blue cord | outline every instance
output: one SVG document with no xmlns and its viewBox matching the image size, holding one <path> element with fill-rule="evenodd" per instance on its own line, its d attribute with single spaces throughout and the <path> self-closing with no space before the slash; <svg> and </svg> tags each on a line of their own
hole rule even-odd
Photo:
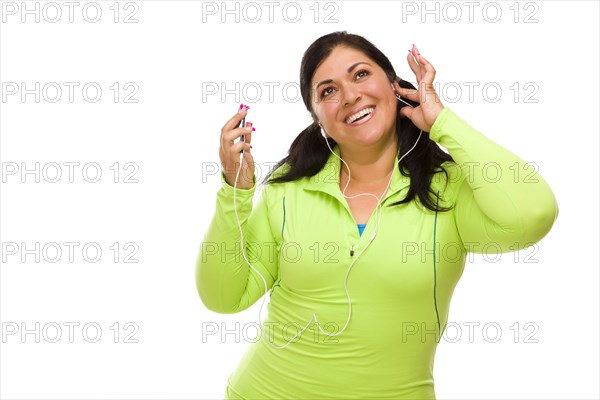
<svg viewBox="0 0 600 400">
<path fill-rule="evenodd" d="M 433 241 L 434 249 L 433 253 L 434 261 L 434 302 L 436 313 L 438 326 L 438 330 L 441 335 L 441 330 L 440 326 L 439 315 L 437 306 L 436 291 L 437 282 L 436 275 L 436 251 L 435 253 L 436 245 L 436 229 L 438 209 L 439 199 L 439 190 L 437 193 L 436 210 L 434 222 L 434 237 Z"/>
<path fill-rule="evenodd" d="M 281 234 L 283 239 L 284 232 L 285 220 L 286 216 L 285 203 L 285 195 L 283 198 L 283 221 Z"/>
<path fill-rule="evenodd" d="M 283 207 L 283 222 L 281 231 L 282 239 L 283 239 L 284 228 L 285 224 L 286 213 L 285 206 L 285 196 L 284 196 L 282 201 Z M 280 286 L 279 281 L 280 281 L 279 277 L 274 283 L 271 289 L 269 296 L 270 298 L 272 295 L 273 291 L 275 287 Z"/>
</svg>

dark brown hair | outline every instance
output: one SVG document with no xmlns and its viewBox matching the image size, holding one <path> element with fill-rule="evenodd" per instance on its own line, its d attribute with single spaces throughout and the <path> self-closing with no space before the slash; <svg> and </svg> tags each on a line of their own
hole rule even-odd
<svg viewBox="0 0 600 400">
<path fill-rule="evenodd" d="M 322 36 L 310 45 L 302 59 L 300 73 L 300 89 L 305 106 L 313 118 L 313 122 L 298 135 L 291 145 L 287 156 L 278 162 L 262 182 L 267 184 L 288 182 L 315 175 L 324 167 L 331 154 L 330 150 L 321 134 L 311 103 L 311 82 L 315 71 L 337 46 L 343 46 L 359 50 L 378 64 L 386 74 L 390 82 L 396 80 L 401 87 L 416 89 L 412 84 L 399 78 L 388 58 L 373 44 L 361 36 L 341 31 Z M 433 211 L 447 211 L 451 209 L 436 206 L 436 202 L 430 198 L 429 193 L 437 198 L 438 194 L 431 190 L 431 180 L 436 173 L 444 173 L 447 181 L 449 173 L 440 165 L 446 161 L 454 162 L 451 156 L 445 152 L 433 141 L 429 138 L 429 133 L 423 132 L 420 139 L 414 149 L 397 164 L 401 174 L 410 177 L 410 188 L 405 198 L 388 206 L 393 206 L 407 203 L 417 197 L 423 206 Z M 399 118 L 398 110 L 406 105 L 398 101 L 396 124 L 396 132 L 399 150 L 398 155 L 399 159 L 412 148 L 419 135 L 420 129 L 413 124 L 409 118 Z M 273 178 L 273 172 L 286 164 L 290 167 L 283 173 Z M 328 140 L 332 149 L 337 143 L 330 136 Z M 407 100 L 411 104 L 416 107 L 419 103 Z"/>
</svg>

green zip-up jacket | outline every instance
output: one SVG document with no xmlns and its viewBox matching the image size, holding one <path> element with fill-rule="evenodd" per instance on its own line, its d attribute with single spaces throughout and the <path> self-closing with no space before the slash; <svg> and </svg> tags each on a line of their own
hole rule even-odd
<svg viewBox="0 0 600 400">
<path fill-rule="evenodd" d="M 263 331 L 248 348 L 237 368 L 229 377 L 225 397 L 234 399 L 435 399 L 433 372 L 436 348 L 446 326 L 452 294 L 463 272 L 467 253 L 506 253 L 526 248 L 542 239 L 549 231 L 558 215 L 558 205 L 551 188 L 535 169 L 513 153 L 486 137 L 445 106 L 438 116 L 429 133 L 431 139 L 446 148 L 455 161 L 443 163 L 449 175 L 435 174 L 430 189 L 440 194 L 439 207 L 454 207 L 448 212 L 434 212 L 415 202 L 390 207 L 386 205 L 406 197 L 410 182 L 395 165 L 391 185 L 380 207 L 380 223 L 374 239 L 379 213 L 374 211 L 361 235 L 339 186 L 340 160 L 332 154 L 323 169 L 315 175 L 291 182 L 264 185 L 253 205 L 255 187 L 236 190 L 237 211 L 243 232 L 246 259 L 262 274 L 270 291 L 263 313 Z M 215 213 L 203 239 L 196 263 L 196 283 L 200 298 L 208 309 L 218 313 L 238 313 L 250 307 L 265 295 L 264 281 L 249 267 L 240 250 L 240 233 L 234 210 L 233 189 L 221 175 L 222 186 L 217 192 Z M 284 171 L 288 164 L 275 171 L 275 176 Z"/>
</svg>

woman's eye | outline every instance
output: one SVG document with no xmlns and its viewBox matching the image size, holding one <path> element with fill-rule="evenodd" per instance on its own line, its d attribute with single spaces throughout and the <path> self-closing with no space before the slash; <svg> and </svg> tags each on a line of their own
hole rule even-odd
<svg viewBox="0 0 600 400">
<path fill-rule="evenodd" d="M 326 87 L 321 93 L 320 98 L 326 97 L 332 93 L 333 89 L 332 87 Z M 361 77 L 369 75 L 369 72 L 365 70 L 359 70 L 361 71 L 357 72 L 356 77 L 362 78 Z"/>
<path fill-rule="evenodd" d="M 369 74 L 368 71 L 364 70 L 359 71 L 356 75 L 357 77 L 361 76 L 365 76 Z M 360 75 L 362 74 L 364 73 L 364 75 Z"/>
<path fill-rule="evenodd" d="M 322 91 L 321 94 L 321 98 L 326 96 L 330 94 L 329 90 L 333 88 L 330 87 L 328 87 Z"/>
</svg>

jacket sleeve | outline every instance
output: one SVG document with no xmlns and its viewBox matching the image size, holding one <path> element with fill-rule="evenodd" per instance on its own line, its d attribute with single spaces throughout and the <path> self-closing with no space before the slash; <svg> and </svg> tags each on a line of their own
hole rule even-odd
<svg viewBox="0 0 600 400">
<path fill-rule="evenodd" d="M 222 314 L 238 313 L 250 307 L 265 294 L 265 282 L 248 264 L 242 253 L 240 245 L 240 231 L 234 209 L 234 188 L 225 181 L 225 175 L 221 173 L 222 186 L 217 193 L 216 208 L 209 226 L 201 244 L 196 263 L 196 286 L 202 302 L 209 309 Z M 278 250 L 269 224 L 268 195 L 268 184 L 263 187 L 255 206 L 253 206 L 253 199 L 256 186 L 256 176 L 254 176 L 254 186 L 249 189 L 236 189 L 237 214 L 242 228 L 246 257 L 249 263 L 265 278 L 267 289 L 271 288 L 278 274 Z"/>
<path fill-rule="evenodd" d="M 514 154 L 485 136 L 469 125 L 446 106 L 439 114 L 430 131 L 430 138 L 447 149 L 454 160 L 458 176 L 455 180 L 456 188 L 455 197 L 454 218 L 464 249 L 469 252 L 478 253 L 501 253 L 515 251 L 528 247 L 542 239 L 550 230 L 558 215 L 558 205 L 552 190 L 544 179 L 537 173 L 536 169 Z"/>
</svg>

